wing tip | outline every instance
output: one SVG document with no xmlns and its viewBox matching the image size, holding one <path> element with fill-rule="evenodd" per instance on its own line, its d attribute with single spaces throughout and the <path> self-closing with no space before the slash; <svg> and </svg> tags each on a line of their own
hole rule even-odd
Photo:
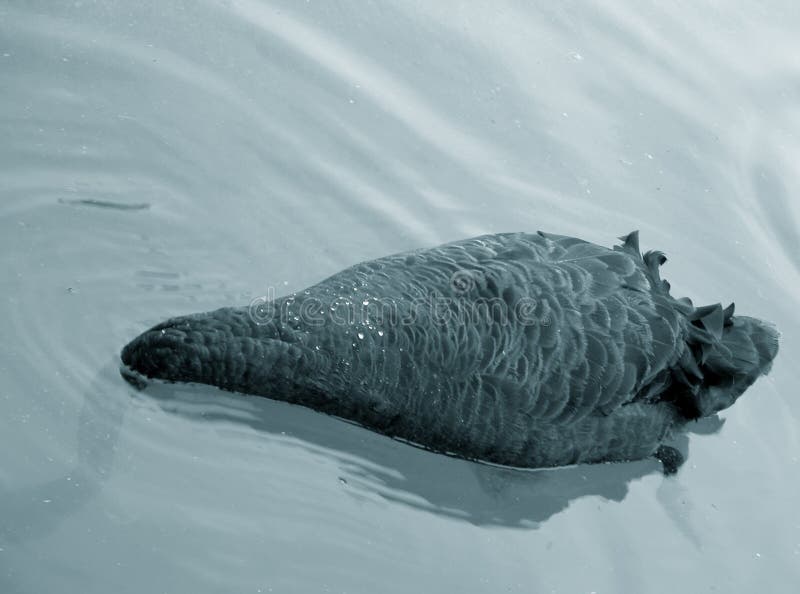
<svg viewBox="0 0 800 594">
<path fill-rule="evenodd" d="M 639 230 L 634 230 L 629 233 L 618 238 L 623 242 L 622 248 L 633 252 L 638 255 L 640 254 L 639 237 Z"/>
</svg>

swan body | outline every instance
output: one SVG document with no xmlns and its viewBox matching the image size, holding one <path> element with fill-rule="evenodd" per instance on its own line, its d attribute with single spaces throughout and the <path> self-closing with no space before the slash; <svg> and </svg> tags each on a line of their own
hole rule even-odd
<svg viewBox="0 0 800 594">
<path fill-rule="evenodd" d="M 368 261 L 346 269 L 302 292 L 241 307 L 173 318 L 143 333 L 121 351 L 126 378 L 155 378 L 171 382 L 196 382 L 303 405 L 440 452 L 512 466 L 537 467 L 639 459 L 653 455 L 672 460 L 663 443 L 691 421 L 729 407 L 760 375 L 767 373 L 778 350 L 778 333 L 772 325 L 754 318 L 734 315 L 733 305 L 696 307 L 687 299 L 674 299 L 658 271 L 666 259 L 661 252 L 640 253 L 636 231 L 611 249 L 574 238 L 538 232 L 488 235 Z"/>
</svg>

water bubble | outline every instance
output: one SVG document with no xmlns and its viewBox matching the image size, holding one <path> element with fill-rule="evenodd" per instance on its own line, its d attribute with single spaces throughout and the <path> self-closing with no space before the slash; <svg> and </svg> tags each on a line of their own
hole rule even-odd
<svg viewBox="0 0 800 594">
<path fill-rule="evenodd" d="M 384 335 L 384 331 L 382 330 L 378 330 L 378 332 L 377 332 L 379 336 L 383 336 Z"/>
<path fill-rule="evenodd" d="M 359 332 L 358 331 L 357 336 L 360 340 L 363 340 L 365 336 L 363 332 Z"/>
</svg>

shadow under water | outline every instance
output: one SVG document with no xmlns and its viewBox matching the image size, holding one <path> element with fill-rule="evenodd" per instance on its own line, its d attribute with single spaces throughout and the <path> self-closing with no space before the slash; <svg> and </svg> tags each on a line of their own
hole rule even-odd
<svg viewBox="0 0 800 594">
<path fill-rule="evenodd" d="M 152 383 L 142 392 L 134 392 L 131 388 L 121 389 L 117 365 L 106 365 L 90 387 L 80 413 L 77 438 L 77 460 L 74 468 L 61 477 L 13 492 L 0 488 L 3 515 L 0 521 L 0 542 L 23 542 L 46 535 L 93 500 L 111 474 L 125 414 L 135 398 L 151 401 L 165 412 L 201 422 L 247 426 L 267 437 L 333 460 L 341 470 L 340 478 L 354 497 L 377 495 L 387 501 L 473 524 L 533 529 L 580 498 L 592 495 L 618 502 L 624 500 L 630 482 L 661 470 L 661 464 L 654 459 L 633 462 L 532 470 L 509 468 L 445 456 L 376 433 L 346 421 L 297 406 L 258 397 L 237 395 L 206 386 Z M 692 425 L 693 433 L 712 433 L 719 430 L 723 422 L 716 416 Z M 685 454 L 689 442 L 684 434 L 673 444 Z"/>
<path fill-rule="evenodd" d="M 340 480 L 348 485 L 353 496 L 378 495 L 386 500 L 439 515 L 476 524 L 509 527 L 535 527 L 569 506 L 572 501 L 588 495 L 620 502 L 627 495 L 629 482 L 661 471 L 661 463 L 654 459 L 623 463 L 584 465 L 551 469 L 518 469 L 465 460 L 435 453 L 407 443 L 381 435 L 349 422 L 302 407 L 259 397 L 233 394 L 205 386 L 155 383 L 149 385 L 140 395 L 154 401 L 166 412 L 209 422 L 241 424 L 297 447 L 333 459 L 341 469 Z M 717 416 L 693 424 L 692 432 L 713 433 L 721 428 L 722 422 Z M 684 433 L 671 444 L 685 454 L 688 448 L 688 438 Z"/>
<path fill-rule="evenodd" d="M 0 484 L 0 542 L 22 542 L 44 536 L 56 529 L 63 520 L 73 515 L 95 498 L 104 483 L 112 473 L 119 435 L 125 414 L 131 403 L 127 390 L 119 390 L 118 364 L 110 363 L 105 365 L 90 386 L 78 417 L 77 441 L 77 458 L 74 468 L 62 476 L 46 482 L 9 492 Z"/>
</svg>

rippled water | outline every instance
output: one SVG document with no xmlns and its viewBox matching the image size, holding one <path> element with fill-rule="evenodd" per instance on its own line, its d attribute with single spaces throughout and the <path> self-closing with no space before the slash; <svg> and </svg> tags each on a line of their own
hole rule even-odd
<svg viewBox="0 0 800 594">
<path fill-rule="evenodd" d="M 800 294 L 800 13 L 795 3 L 507 2 L 262 2 L 254 0 L 114 2 L 6 0 L 0 3 L 0 420 L 0 592 L 32 592 L 793 592 L 800 578 L 800 445 L 797 365 Z M 690 436 L 690 458 L 676 478 L 664 479 L 654 461 L 521 473 L 430 454 L 304 409 L 197 388 L 162 387 L 137 395 L 117 374 L 119 348 L 144 328 L 169 316 L 247 302 L 273 285 L 286 292 L 303 288 L 356 261 L 487 232 L 543 229 L 607 244 L 634 228 L 641 229 L 643 247 L 665 249 L 673 292 L 701 303 L 736 300 L 738 311 L 773 320 L 784 333 L 774 371 L 724 414 L 722 429 L 706 426 Z"/>
</svg>

